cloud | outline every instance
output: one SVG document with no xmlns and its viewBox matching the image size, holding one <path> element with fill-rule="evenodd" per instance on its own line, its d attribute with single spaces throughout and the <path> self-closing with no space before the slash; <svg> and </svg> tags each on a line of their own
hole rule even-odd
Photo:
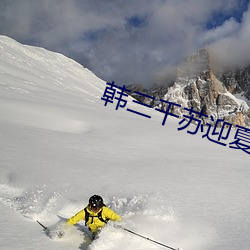
<svg viewBox="0 0 250 250">
<path fill-rule="evenodd" d="M 215 40 L 214 42 L 210 44 L 210 50 L 213 54 L 214 59 L 216 60 L 218 64 L 223 65 L 226 67 L 244 67 L 250 64 L 250 58 L 249 54 L 250 48 L 250 9 L 243 14 L 242 22 L 237 24 L 238 27 L 220 39 Z M 227 24 L 225 24 L 219 29 L 226 29 Z"/>
<path fill-rule="evenodd" d="M 182 0 L 178 1 L 174 0 L 132 0 L 128 1 L 118 0 L 70 0 L 51 0 L 37 1 L 29 0 L 15 1 L 1 0 L 0 5 L 0 33 L 10 36 L 21 42 L 42 46 L 48 49 L 60 52 L 78 61 L 105 80 L 114 81 L 118 84 L 141 83 L 148 86 L 158 81 L 164 81 L 168 76 L 168 72 L 184 58 L 201 48 L 211 45 L 216 53 L 220 52 L 223 46 L 230 47 L 244 43 L 245 39 L 249 40 L 248 21 L 248 15 L 246 11 L 242 22 L 232 16 L 242 6 L 238 3 L 246 0 L 209 0 Z M 226 19 L 221 23 L 214 19 L 218 14 Z M 207 23 L 213 23 L 213 29 L 207 29 Z M 243 48 L 248 48 L 245 41 Z M 235 38 L 233 34 L 238 34 Z"/>
<path fill-rule="evenodd" d="M 204 34 L 201 36 L 200 41 L 201 44 L 210 44 L 214 42 L 218 41 L 233 34 L 237 33 L 240 27 L 240 25 L 233 17 L 228 20 L 225 20 L 223 24 L 222 25 L 212 29 L 204 31 Z"/>
</svg>

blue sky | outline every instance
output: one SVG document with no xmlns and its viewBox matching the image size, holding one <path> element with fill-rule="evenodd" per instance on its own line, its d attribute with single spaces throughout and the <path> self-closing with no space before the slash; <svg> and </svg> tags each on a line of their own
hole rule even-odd
<svg viewBox="0 0 250 250">
<path fill-rule="evenodd" d="M 223 10 L 217 10 L 213 12 L 212 11 L 211 18 L 207 20 L 206 28 L 209 29 L 215 28 L 218 26 L 222 26 L 225 21 L 233 17 L 236 21 L 240 23 L 242 22 L 243 14 L 247 11 L 249 3 L 249 0 L 242 0 L 238 1 L 236 8 L 234 8 L 228 13 L 224 13 Z"/>
<path fill-rule="evenodd" d="M 35 1 L 31 0 L 0 0 L 0 34 L 9 36 L 20 42 L 38 46 L 62 53 L 78 61 L 106 81 L 114 81 L 118 84 L 140 83 L 149 86 L 156 82 L 166 81 L 174 68 L 185 58 L 202 48 L 210 48 L 217 61 L 226 64 L 245 64 L 250 63 L 249 53 L 250 49 L 250 19 L 249 0 L 132 0 L 55 0 Z"/>
</svg>

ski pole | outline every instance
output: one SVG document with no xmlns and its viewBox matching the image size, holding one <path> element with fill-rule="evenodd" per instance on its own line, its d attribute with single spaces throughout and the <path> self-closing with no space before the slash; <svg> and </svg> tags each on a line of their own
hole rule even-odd
<svg viewBox="0 0 250 250">
<path fill-rule="evenodd" d="M 144 236 L 130 230 L 125 228 L 121 228 L 124 230 L 130 233 L 145 239 L 152 242 L 167 248 L 173 250 L 181 250 L 178 248 L 174 248 L 166 245 L 162 243 L 156 241 Z"/>
<path fill-rule="evenodd" d="M 42 223 L 37 220 L 37 223 L 43 227 L 45 229 L 43 230 L 48 230 L 48 228 L 42 224 Z"/>
</svg>

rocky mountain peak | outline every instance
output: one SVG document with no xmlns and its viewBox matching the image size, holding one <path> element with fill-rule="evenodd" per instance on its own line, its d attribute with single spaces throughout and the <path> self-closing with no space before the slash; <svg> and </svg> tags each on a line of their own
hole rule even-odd
<svg viewBox="0 0 250 250">
<path fill-rule="evenodd" d="M 206 74 L 207 71 L 210 70 L 210 65 L 209 54 L 207 50 L 206 49 L 202 49 L 190 57 L 189 57 L 178 67 L 177 72 L 177 77 L 193 77 L 199 75 Z"/>
<path fill-rule="evenodd" d="M 185 108 L 192 108 L 199 113 L 201 111 L 208 116 L 211 124 L 211 115 L 215 119 L 213 120 L 222 119 L 234 125 L 250 127 L 250 110 L 247 104 L 244 100 L 235 97 L 233 94 L 238 93 L 243 93 L 246 98 L 250 92 L 249 88 L 250 84 L 250 68 L 238 72 L 234 71 L 219 74 L 214 72 L 212 68 L 209 51 L 204 48 L 193 55 L 189 57 L 178 67 L 175 81 L 169 86 L 156 86 L 148 91 L 144 90 L 145 94 L 155 97 L 156 101 L 152 102 L 152 100 L 148 98 L 144 98 L 140 97 L 140 101 L 153 106 L 158 106 L 163 110 L 167 110 L 168 104 L 159 101 L 160 99 L 175 103 L 180 104 L 182 108 L 173 108 L 172 111 L 182 118 L 184 114 L 189 113 L 183 109 Z M 203 123 L 207 123 L 205 119 Z"/>
</svg>

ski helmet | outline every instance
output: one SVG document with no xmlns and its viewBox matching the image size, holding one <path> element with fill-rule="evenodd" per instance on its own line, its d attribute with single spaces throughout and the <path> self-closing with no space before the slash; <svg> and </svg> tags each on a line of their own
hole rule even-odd
<svg viewBox="0 0 250 250">
<path fill-rule="evenodd" d="M 94 210 L 98 210 L 103 207 L 104 204 L 103 201 L 102 197 L 98 195 L 95 195 L 91 196 L 89 200 L 89 204 L 90 208 Z"/>
</svg>

